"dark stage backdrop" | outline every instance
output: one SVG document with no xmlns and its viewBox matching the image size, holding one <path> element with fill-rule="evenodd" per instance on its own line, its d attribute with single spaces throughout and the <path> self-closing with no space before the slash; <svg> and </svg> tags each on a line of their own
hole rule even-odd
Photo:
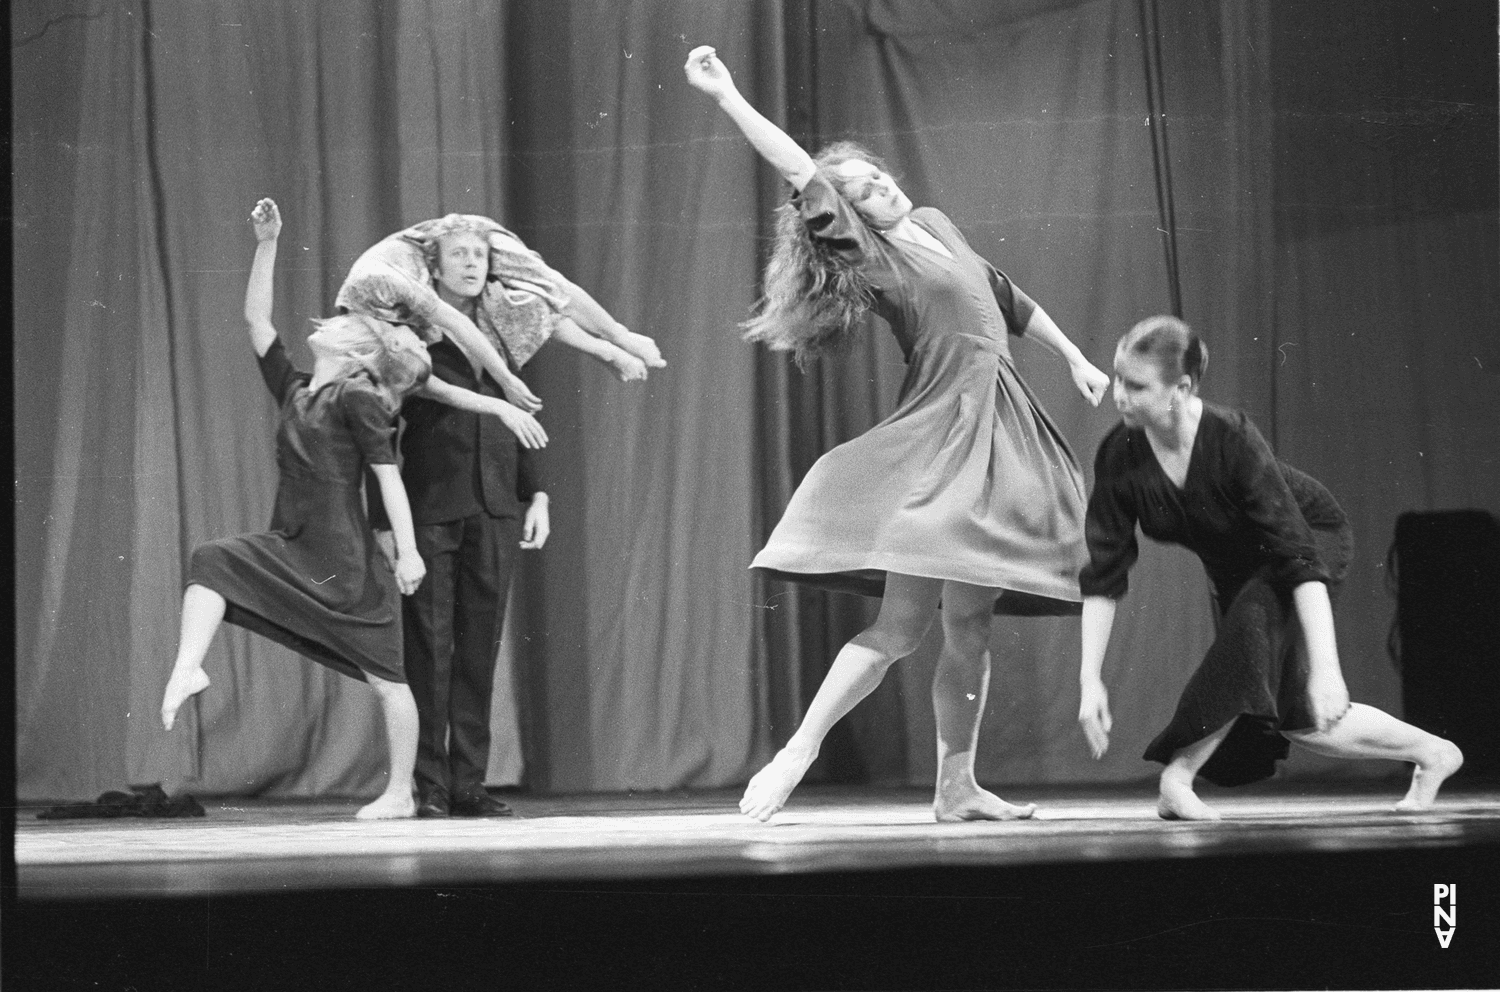
<svg viewBox="0 0 1500 992">
<path fill-rule="evenodd" d="M 214 645 L 199 719 L 165 735 L 154 717 L 174 648 L 182 566 L 196 541 L 265 526 L 274 492 L 273 415 L 238 319 L 252 243 L 243 219 L 257 196 L 277 197 L 285 217 L 276 322 L 303 360 L 306 319 L 325 313 L 348 263 L 375 239 L 409 222 L 452 210 L 488 213 L 509 224 L 629 325 L 658 338 L 672 366 L 635 388 L 554 347 L 535 360 L 530 378 L 546 400 L 555 536 L 523 569 L 511 642 L 528 781 L 548 790 L 648 789 L 737 783 L 789 733 L 838 644 L 870 615 L 869 603 L 754 581 L 744 567 L 810 460 L 891 410 L 901 360 L 880 328 L 850 356 L 803 376 L 738 341 L 734 325 L 751 306 L 769 209 L 785 195 L 720 113 L 682 81 L 680 63 L 694 43 L 714 43 L 748 94 L 801 138 L 858 136 L 889 156 L 915 200 L 940 206 L 1102 366 L 1130 322 L 1171 308 L 1152 162 L 1138 4 L 1132 0 L 989 2 L 475 2 L 157 3 L 19 5 L 13 15 L 18 783 L 22 797 L 88 796 L 127 782 L 162 781 L 198 792 L 297 794 L 373 792 L 385 762 L 377 714 L 367 690 L 230 627 Z M 1383 651 L 1393 607 L 1380 568 L 1397 513 L 1407 509 L 1500 508 L 1493 6 L 1451 0 L 1398 25 L 1405 4 L 1344 0 L 1321 5 L 1229 1 L 1161 4 L 1161 42 L 1183 308 L 1213 349 L 1207 398 L 1249 409 L 1286 458 L 1326 480 L 1354 517 L 1361 548 L 1339 614 L 1343 660 L 1355 696 L 1399 712 L 1399 681 Z M 1123 611 L 1108 668 L 1118 727 L 1105 761 L 1089 760 L 1075 726 L 1077 623 L 1030 619 L 996 626 L 995 676 L 978 771 L 987 782 L 1127 780 L 1151 774 L 1139 757 L 1212 632 L 1203 574 L 1185 554 L 1148 548 Z M 929 643 L 831 738 L 819 776 L 927 784 L 933 765 Z M 1055 356 L 1019 341 L 1018 362 L 1086 463 L 1114 415 L 1081 402 Z"/>
</svg>

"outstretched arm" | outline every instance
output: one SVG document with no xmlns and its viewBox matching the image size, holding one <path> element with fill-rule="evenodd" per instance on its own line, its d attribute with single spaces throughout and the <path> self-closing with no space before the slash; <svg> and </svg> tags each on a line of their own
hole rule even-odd
<svg viewBox="0 0 1500 992">
<path fill-rule="evenodd" d="M 647 368 L 664 368 L 666 364 L 654 340 L 648 336 L 635 333 L 616 320 L 585 290 L 554 270 L 548 271 L 568 303 L 560 315 L 565 318 L 555 333 L 563 343 L 595 355 L 616 367 L 624 381 L 634 378 L 645 378 L 644 370 L 640 375 L 627 375 L 616 362 L 609 360 L 607 351 L 602 355 L 588 348 L 573 335 L 560 333 L 569 323 L 635 358 Z"/>
<path fill-rule="evenodd" d="M 645 380 L 648 374 L 647 363 L 637 356 L 626 351 L 610 341 L 586 333 L 570 318 L 559 316 L 553 335 L 554 340 L 587 354 L 612 368 L 620 379 L 625 382 Z M 659 361 L 659 366 L 665 365 L 665 361 Z"/>
<path fill-rule="evenodd" d="M 445 381 L 432 375 L 417 392 L 419 396 L 469 412 L 499 417 L 507 428 L 513 432 L 524 447 L 541 448 L 547 444 L 548 438 L 540 423 L 531 415 L 505 400 L 480 394 Z"/>
<path fill-rule="evenodd" d="M 258 242 L 247 287 L 243 313 L 247 324 L 252 346 L 257 357 L 263 357 L 277 338 L 277 333 L 271 321 L 273 298 L 273 279 L 278 237 L 282 224 L 277 205 L 270 198 L 262 198 L 255 206 L 249 219 Z"/>
<path fill-rule="evenodd" d="M 810 155 L 777 126 L 753 108 L 736 89 L 728 71 L 711 46 L 699 46 L 690 53 L 684 69 L 690 84 L 713 98 L 737 125 L 756 151 L 798 190 L 802 190 L 815 173 L 816 167 Z"/>
<path fill-rule="evenodd" d="M 1075 385 L 1092 405 L 1098 405 L 1109 385 L 1110 378 L 1090 363 L 1079 349 L 1067 337 L 1048 314 L 1039 305 L 1034 311 L 1025 329 L 1025 335 L 1036 340 L 1061 356 L 1067 361 Z"/>
<path fill-rule="evenodd" d="M 542 402 L 509 367 L 498 351 L 477 327 L 473 321 L 452 305 L 438 298 L 438 306 L 431 321 L 486 370 L 501 387 L 508 399 L 516 406 L 527 412 L 541 410 Z"/>
<path fill-rule="evenodd" d="M 1102 757 L 1108 746 L 1108 736 L 1112 726 L 1112 718 L 1109 710 L 1107 692 L 1102 680 L 1102 667 L 1116 612 L 1116 601 L 1104 596 L 1088 596 L 1084 599 L 1082 615 L 1080 686 L 1081 690 L 1081 704 L 1078 718 L 1088 740 L 1092 754 L 1096 759 Z"/>
<path fill-rule="evenodd" d="M 394 569 L 399 590 L 404 595 L 409 595 L 416 591 L 425 575 L 425 566 L 416 548 L 412 518 L 408 498 L 397 467 L 394 463 L 369 466 L 380 486 L 382 502 L 388 516 L 395 547 Z"/>
</svg>

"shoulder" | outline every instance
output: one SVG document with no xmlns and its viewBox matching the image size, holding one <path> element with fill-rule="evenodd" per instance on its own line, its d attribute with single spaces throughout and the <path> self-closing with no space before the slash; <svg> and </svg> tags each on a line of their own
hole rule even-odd
<svg viewBox="0 0 1500 992">
<path fill-rule="evenodd" d="M 365 374 L 356 374 L 343 379 L 333 385 L 332 390 L 335 399 L 348 415 L 364 420 L 380 421 L 393 419 L 394 414 L 387 404 L 387 394 Z"/>
<path fill-rule="evenodd" d="M 1241 451 L 1270 453 L 1270 446 L 1249 415 L 1243 411 L 1204 402 L 1200 431 L 1207 430 L 1209 440 L 1216 448 L 1229 452 Z"/>
<path fill-rule="evenodd" d="M 949 217 L 937 208 L 928 206 L 913 207 L 911 215 L 914 219 L 948 229 L 957 230 L 956 226 Z"/>
<path fill-rule="evenodd" d="M 1096 487 L 1111 487 L 1134 476 L 1142 465 L 1146 442 L 1144 435 L 1141 431 L 1130 428 L 1121 420 L 1100 441 L 1094 460 L 1094 481 Z"/>
</svg>

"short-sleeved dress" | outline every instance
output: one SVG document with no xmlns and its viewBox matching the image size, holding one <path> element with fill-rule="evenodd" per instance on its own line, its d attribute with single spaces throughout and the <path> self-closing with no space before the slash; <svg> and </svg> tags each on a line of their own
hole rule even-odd
<svg viewBox="0 0 1500 992">
<path fill-rule="evenodd" d="M 809 233 L 860 267 L 874 290 L 874 311 L 888 322 L 906 358 L 907 370 L 895 411 L 866 433 L 827 452 L 810 468 L 753 566 L 777 578 L 879 597 L 887 572 L 951 580 L 997 589 L 995 612 L 1019 615 L 1061 615 L 1079 612 L 1078 572 L 1086 558 L 1083 537 L 1085 491 L 1078 464 L 1064 437 L 1016 371 L 1006 337 L 1023 333 L 1036 305 L 1006 277 L 973 251 L 949 218 L 933 208 L 916 208 L 910 218 L 949 249 L 952 259 L 926 247 L 893 241 L 866 225 L 821 172 L 810 179 L 797 202 Z"/>
<path fill-rule="evenodd" d="M 460 215 L 488 238 L 490 249 L 489 278 L 478 302 L 476 324 L 500 353 L 507 356 L 515 368 L 521 368 L 552 335 L 558 312 L 567 304 L 540 255 L 526 246 L 517 236 L 489 218 L 477 215 Z M 426 263 L 437 233 L 445 224 L 446 218 L 424 221 L 381 240 L 356 259 L 335 300 L 340 311 L 372 316 L 390 323 L 408 325 L 430 345 L 441 335 L 431 323 L 440 303 Z"/>
<path fill-rule="evenodd" d="M 393 416 L 367 378 L 359 376 L 338 380 L 312 391 L 308 375 L 295 369 L 278 339 L 259 360 L 263 377 L 281 409 L 277 437 L 278 491 L 269 531 L 205 542 L 194 549 L 186 582 L 215 590 L 227 600 L 225 620 L 259 633 L 339 672 L 364 681 L 366 672 L 388 682 L 406 683 L 402 662 L 400 598 L 394 575 L 374 541 L 360 493 L 365 465 L 395 464 Z"/>
<path fill-rule="evenodd" d="M 1128 571 L 1137 558 L 1136 526 L 1154 540 L 1181 545 L 1199 555 L 1211 582 L 1217 623 L 1215 640 L 1183 692 L 1173 719 L 1148 747 L 1144 758 L 1167 764 L 1178 751 L 1234 720 L 1234 728 L 1199 773 L 1219 785 L 1238 785 L 1270 777 L 1289 746 L 1281 731 L 1309 730 L 1315 725 L 1307 701 L 1308 662 L 1292 595 L 1294 587 L 1306 581 L 1323 581 L 1333 593 L 1346 572 L 1352 551 L 1352 533 L 1346 516 L 1327 489 L 1309 475 L 1279 461 L 1246 414 L 1205 403 L 1182 488 L 1167 478 L 1142 430 L 1118 425 L 1102 440 L 1095 462 L 1095 487 L 1088 506 L 1087 533 L 1090 561 L 1081 575 L 1082 593 L 1120 599 L 1128 589 Z"/>
</svg>

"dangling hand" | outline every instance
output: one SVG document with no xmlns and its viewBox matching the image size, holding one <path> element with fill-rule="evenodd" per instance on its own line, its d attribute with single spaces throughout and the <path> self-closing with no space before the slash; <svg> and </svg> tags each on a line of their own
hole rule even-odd
<svg viewBox="0 0 1500 992">
<path fill-rule="evenodd" d="M 399 555 L 395 564 L 395 576 L 399 590 L 402 595 L 411 595 L 417 590 L 426 574 L 425 564 L 419 555 L 413 552 L 405 555 Z"/>
<path fill-rule="evenodd" d="M 1351 704 L 1346 684 L 1340 675 L 1322 675 L 1315 672 L 1309 677 L 1308 692 L 1311 714 L 1318 732 L 1327 732 L 1344 717 L 1350 708 Z"/>
<path fill-rule="evenodd" d="M 532 415 L 503 400 L 495 398 L 485 398 L 490 401 L 487 405 L 491 410 L 516 437 L 523 447 L 537 449 L 545 447 L 548 441 L 548 437 L 543 427 Z"/>
<path fill-rule="evenodd" d="M 1101 758 L 1107 750 L 1112 723 L 1108 702 L 1108 693 L 1101 679 L 1088 679 L 1081 683 L 1081 704 L 1078 718 L 1089 744 L 1090 750 L 1095 759 Z"/>
<path fill-rule="evenodd" d="M 691 51 L 684 68 L 689 84 L 715 99 L 736 89 L 728 70 L 716 55 L 715 49 L 711 46 L 699 46 Z"/>
</svg>

